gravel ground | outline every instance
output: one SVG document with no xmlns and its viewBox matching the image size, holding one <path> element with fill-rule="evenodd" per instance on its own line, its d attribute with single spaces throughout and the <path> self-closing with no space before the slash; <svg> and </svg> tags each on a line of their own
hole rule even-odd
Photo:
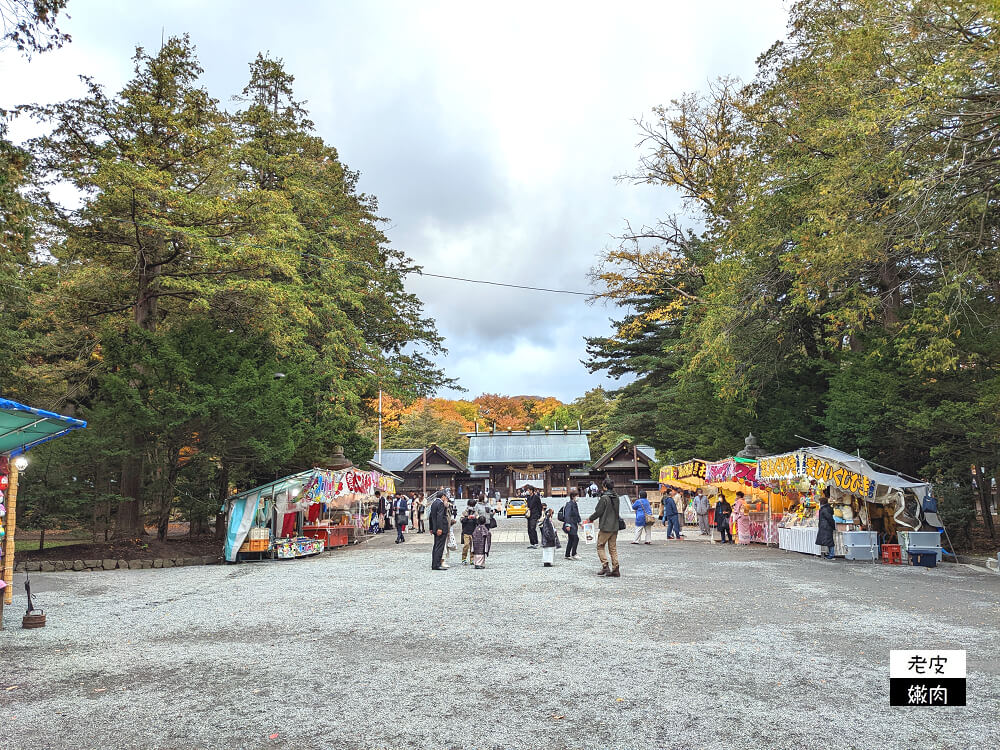
<svg viewBox="0 0 1000 750">
<path fill-rule="evenodd" d="M 426 535 L 396 547 L 387 533 L 368 546 L 299 561 L 141 571 L 34 574 L 33 587 L 50 620 L 44 630 L 23 631 L 10 607 L 0 641 L 0 748 L 468 748 L 878 748 L 1000 748 L 1000 576 L 953 564 L 930 570 L 825 561 L 779 550 L 664 541 L 660 529 L 653 547 L 622 545 L 622 579 L 598 579 L 593 547 L 582 548 L 586 561 L 541 568 L 540 555 L 519 543 L 497 544 L 486 571 L 461 567 L 432 573 Z M 968 648 L 968 708 L 904 709 L 887 706 L 889 648 Z"/>
</svg>

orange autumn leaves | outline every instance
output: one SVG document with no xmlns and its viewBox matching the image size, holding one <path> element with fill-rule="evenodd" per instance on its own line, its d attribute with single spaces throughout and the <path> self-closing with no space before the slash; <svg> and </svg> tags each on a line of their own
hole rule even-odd
<svg viewBox="0 0 1000 750">
<path fill-rule="evenodd" d="M 535 428 L 551 426 L 566 414 L 566 405 L 552 397 L 520 396 L 507 396 L 496 394 L 483 394 L 472 400 L 455 400 L 440 398 L 420 399 L 407 406 L 398 399 L 388 396 L 383 397 L 383 425 L 385 430 L 390 432 L 400 428 L 408 418 L 429 409 L 437 421 L 457 425 L 462 431 L 473 431 L 478 421 L 479 429 L 484 430 L 494 426 L 503 430 Z M 560 423 L 558 427 L 567 426 Z"/>
</svg>

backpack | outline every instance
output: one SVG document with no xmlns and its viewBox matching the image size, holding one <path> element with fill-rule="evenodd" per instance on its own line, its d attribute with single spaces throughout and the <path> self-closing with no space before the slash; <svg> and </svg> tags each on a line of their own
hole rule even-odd
<svg viewBox="0 0 1000 750">
<path fill-rule="evenodd" d="M 561 522 L 565 521 L 564 513 L 565 507 L 565 505 L 558 510 L 557 517 L 557 519 Z"/>
</svg>

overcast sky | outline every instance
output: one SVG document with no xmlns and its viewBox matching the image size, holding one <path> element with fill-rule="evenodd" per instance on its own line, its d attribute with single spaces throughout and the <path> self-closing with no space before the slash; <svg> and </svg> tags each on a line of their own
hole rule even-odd
<svg viewBox="0 0 1000 750">
<path fill-rule="evenodd" d="M 361 2 L 275 2 L 205 0 L 69 0 L 71 45 L 26 61 L 9 52 L 0 54 L 0 106 L 61 100 L 83 92 L 76 75 L 86 73 L 115 91 L 128 79 L 135 45 L 156 48 L 162 35 L 188 32 L 197 46 L 209 92 L 225 102 L 245 84 L 249 63 L 260 50 L 284 59 L 320 133 L 362 177 L 362 189 L 378 197 L 390 240 L 429 272 L 589 292 L 586 274 L 600 251 L 613 243 L 626 218 L 639 225 L 678 209 L 677 197 L 666 188 L 618 184 L 613 177 L 635 167 L 637 132 L 633 120 L 720 75 L 752 76 L 755 57 L 783 35 L 787 12 L 781 0 L 723 0 L 595 3 Z M 471 393 L 550 395 L 569 401 L 596 385 L 615 385 L 584 368 L 584 336 L 605 334 L 615 309 L 586 305 L 583 297 L 512 290 L 423 277 L 408 282 L 436 320 L 450 353 L 440 364 Z"/>
</svg>

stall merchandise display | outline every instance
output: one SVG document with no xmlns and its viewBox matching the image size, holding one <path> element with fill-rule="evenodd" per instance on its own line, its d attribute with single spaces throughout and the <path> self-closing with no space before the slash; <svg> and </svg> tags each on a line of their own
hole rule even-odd
<svg viewBox="0 0 1000 750">
<path fill-rule="evenodd" d="M 5 455 L 0 455 L 0 592 L 7 587 L 4 572 L 4 556 L 6 548 L 5 539 L 7 534 L 6 527 L 7 517 L 7 512 L 5 504 L 6 500 L 6 494 L 9 488 L 8 459 Z M 0 598 L 4 595 L 0 593 Z"/>
<path fill-rule="evenodd" d="M 318 554 L 324 550 L 324 544 L 322 540 L 305 537 L 295 537 L 293 538 L 281 538 L 275 539 L 273 547 L 275 555 L 278 559 L 292 559 L 314 555 Z"/>
<path fill-rule="evenodd" d="M 394 478 L 375 471 L 362 471 L 351 468 L 337 471 L 315 468 L 234 495 L 226 501 L 227 527 L 224 554 L 226 561 L 235 562 L 241 554 L 260 554 L 266 551 L 286 558 L 300 556 L 288 554 L 287 544 L 279 550 L 278 539 L 311 538 L 326 548 L 339 547 L 363 538 L 367 529 L 361 527 L 361 521 L 375 506 L 375 492 L 395 493 Z"/>
</svg>

